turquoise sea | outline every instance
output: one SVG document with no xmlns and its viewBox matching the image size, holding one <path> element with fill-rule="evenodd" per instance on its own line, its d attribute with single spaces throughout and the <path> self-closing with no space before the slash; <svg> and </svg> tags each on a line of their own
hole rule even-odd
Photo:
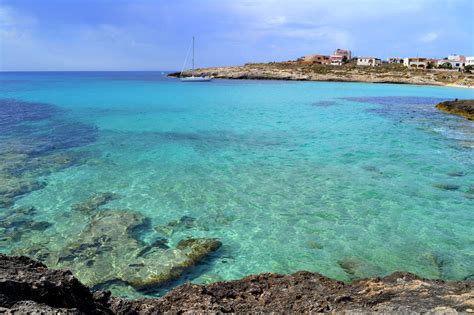
<svg viewBox="0 0 474 315">
<path fill-rule="evenodd" d="M 42 260 L 47 266 L 71 269 L 80 280 L 95 288 L 106 288 L 121 296 L 159 295 L 186 281 L 205 283 L 234 279 L 260 272 L 291 273 L 300 270 L 314 271 L 343 281 L 401 271 L 409 271 L 428 278 L 465 279 L 474 278 L 474 122 L 437 111 L 433 106 L 442 100 L 474 98 L 474 90 L 443 87 L 352 83 L 214 80 L 210 83 L 182 83 L 159 72 L 64 72 L 60 73 L 0 73 L 0 246 L 2 253 L 27 255 Z M 182 240 L 198 239 L 198 247 L 186 248 Z M 151 280 L 145 284 L 137 284 L 139 277 Z"/>
</svg>

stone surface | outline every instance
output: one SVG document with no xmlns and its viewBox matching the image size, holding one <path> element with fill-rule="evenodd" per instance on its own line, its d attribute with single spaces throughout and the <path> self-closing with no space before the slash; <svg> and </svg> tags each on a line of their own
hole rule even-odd
<svg viewBox="0 0 474 315">
<path fill-rule="evenodd" d="M 459 100 L 455 99 L 457 100 L 443 102 L 436 105 L 436 109 L 437 108 L 448 113 L 457 115 L 462 116 L 469 120 L 474 120 L 474 100 Z"/>
<path fill-rule="evenodd" d="M 68 271 L 50 270 L 40 263 L 25 257 L 12 257 L 0 254 L 0 313 L 19 313 L 40 314 L 56 312 L 67 314 L 121 314 L 194 313 L 198 312 L 215 313 L 227 312 L 246 313 L 264 312 L 293 313 L 340 312 L 356 314 L 372 312 L 396 314 L 432 313 L 441 314 L 454 314 L 458 312 L 471 312 L 474 308 L 474 281 L 457 281 L 449 282 L 422 279 L 410 273 L 397 272 L 383 278 L 373 278 L 358 280 L 348 284 L 333 280 L 316 273 L 300 272 L 286 276 L 270 273 L 249 276 L 235 281 L 213 283 L 205 286 L 190 284 L 180 286 L 161 298 L 130 300 L 112 297 L 109 292 L 99 291 L 92 293 Z"/>
<path fill-rule="evenodd" d="M 48 269 L 45 265 L 25 257 L 10 257 L 0 253 L 0 307 L 8 309 L 16 309 L 18 312 L 25 309 L 36 312 L 47 311 L 51 309 L 70 309 L 72 313 L 74 310 L 89 314 L 112 313 L 106 307 L 94 301 L 93 296 L 89 289 L 80 283 L 69 271 L 55 270 Z"/>
</svg>

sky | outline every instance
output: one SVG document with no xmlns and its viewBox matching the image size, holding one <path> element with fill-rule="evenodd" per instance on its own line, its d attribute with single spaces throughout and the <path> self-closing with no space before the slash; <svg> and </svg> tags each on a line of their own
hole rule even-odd
<svg viewBox="0 0 474 315">
<path fill-rule="evenodd" d="M 351 49 L 356 56 L 397 57 L 426 57 L 441 58 L 451 54 L 474 55 L 474 0 L 265 0 L 0 0 L 0 71 L 135 70 L 180 70 L 188 52 L 192 36 L 196 36 L 196 66 L 201 67 L 231 65 L 238 65 L 250 62 L 263 62 L 293 60 L 307 54 L 331 54 L 336 48 Z"/>
</svg>

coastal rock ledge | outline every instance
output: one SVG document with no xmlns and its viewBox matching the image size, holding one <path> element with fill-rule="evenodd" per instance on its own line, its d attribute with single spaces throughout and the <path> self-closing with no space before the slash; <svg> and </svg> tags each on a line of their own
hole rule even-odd
<svg viewBox="0 0 474 315">
<path fill-rule="evenodd" d="M 82 284 L 68 271 L 49 269 L 41 263 L 22 256 L 13 257 L 0 254 L 0 312 L 8 314 L 43 314 L 47 313 L 76 314 L 122 314 L 189 313 L 204 312 L 208 313 L 237 312 L 253 313 L 258 312 L 342 312 L 348 314 L 375 312 L 385 312 L 407 314 L 426 312 L 445 314 L 461 312 L 474 312 L 474 281 L 454 281 L 450 282 L 422 279 L 410 273 L 398 272 L 383 278 L 372 278 L 359 280 L 349 284 L 333 280 L 316 273 L 298 272 L 292 275 L 281 275 L 270 273 L 249 276 L 240 280 L 216 283 L 205 286 L 186 284 L 173 290 L 163 297 L 154 299 L 128 300 L 114 297 L 108 292 L 92 292 Z"/>
<path fill-rule="evenodd" d="M 462 116 L 469 120 L 474 120 L 474 101 L 473 99 L 465 100 L 457 100 L 457 99 L 453 101 L 448 101 L 440 103 L 435 107 L 438 108 L 438 109 L 451 114 Z"/>
</svg>

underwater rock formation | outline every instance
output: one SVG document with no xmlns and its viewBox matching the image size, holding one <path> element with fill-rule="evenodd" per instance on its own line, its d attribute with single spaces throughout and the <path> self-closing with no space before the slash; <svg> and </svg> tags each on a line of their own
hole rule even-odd
<svg viewBox="0 0 474 315">
<path fill-rule="evenodd" d="M 155 231 L 164 235 L 168 237 L 172 236 L 175 232 L 189 229 L 198 228 L 205 230 L 207 230 L 207 227 L 202 225 L 197 222 L 195 218 L 185 215 L 179 219 L 171 221 L 164 225 L 158 225 L 154 227 Z"/>
<path fill-rule="evenodd" d="M 80 203 L 73 206 L 73 210 L 82 212 L 87 213 L 97 210 L 100 206 L 102 206 L 106 204 L 110 201 L 115 199 L 119 196 L 113 193 L 108 192 L 104 193 L 96 193 L 86 200 Z"/>
<path fill-rule="evenodd" d="M 474 281 L 454 281 L 426 280 L 409 273 L 398 272 L 383 278 L 371 278 L 358 280 L 348 284 L 328 278 L 316 273 L 300 272 L 290 275 L 281 275 L 270 273 L 249 276 L 239 280 L 215 283 L 204 286 L 191 284 L 182 285 L 161 298 L 130 300 L 112 297 L 110 292 L 99 291 L 92 293 L 68 271 L 47 269 L 43 264 L 25 257 L 12 257 L 0 254 L 0 312 L 41 312 L 45 313 L 58 312 L 72 314 L 136 314 L 213 312 L 255 313 L 257 312 L 300 313 L 335 312 L 353 313 L 368 312 L 383 312 L 392 314 L 441 313 L 472 312 L 474 308 Z"/>
<path fill-rule="evenodd" d="M 61 109 L 53 105 L 33 102 L 26 102 L 9 99 L 0 99 L 0 134 L 2 138 L 0 145 L 0 208 L 11 207 L 17 197 L 44 187 L 46 183 L 39 180 L 40 177 L 76 164 L 80 159 L 81 155 L 77 152 L 67 153 L 64 149 L 74 148 L 94 142 L 97 136 L 97 129 L 92 126 L 67 119 Z"/>
<path fill-rule="evenodd" d="M 136 232 L 147 227 L 148 219 L 137 212 L 119 210 L 103 209 L 94 213 L 87 225 L 74 241 L 69 243 L 61 250 L 55 250 L 47 245 L 15 251 L 16 254 L 23 254 L 37 258 L 47 265 L 72 270 L 84 284 L 92 287 L 97 286 L 105 286 L 110 283 L 121 282 L 128 284 L 137 289 L 160 286 L 168 281 L 179 278 L 185 270 L 197 264 L 205 257 L 219 248 L 221 244 L 218 240 L 201 238 L 183 240 L 179 242 L 176 248 L 170 248 L 167 244 L 167 240 L 160 238 L 150 244 L 146 244 L 137 237 Z"/>
<path fill-rule="evenodd" d="M 24 208 L 7 209 L 0 213 L 0 231 L 1 235 L 0 240 L 0 245 L 3 246 L 14 243 L 19 242 L 25 234 L 31 234 L 37 232 L 42 232 L 54 224 L 46 221 L 37 221 L 32 218 L 36 211 L 35 207 L 22 207 Z"/>
</svg>

